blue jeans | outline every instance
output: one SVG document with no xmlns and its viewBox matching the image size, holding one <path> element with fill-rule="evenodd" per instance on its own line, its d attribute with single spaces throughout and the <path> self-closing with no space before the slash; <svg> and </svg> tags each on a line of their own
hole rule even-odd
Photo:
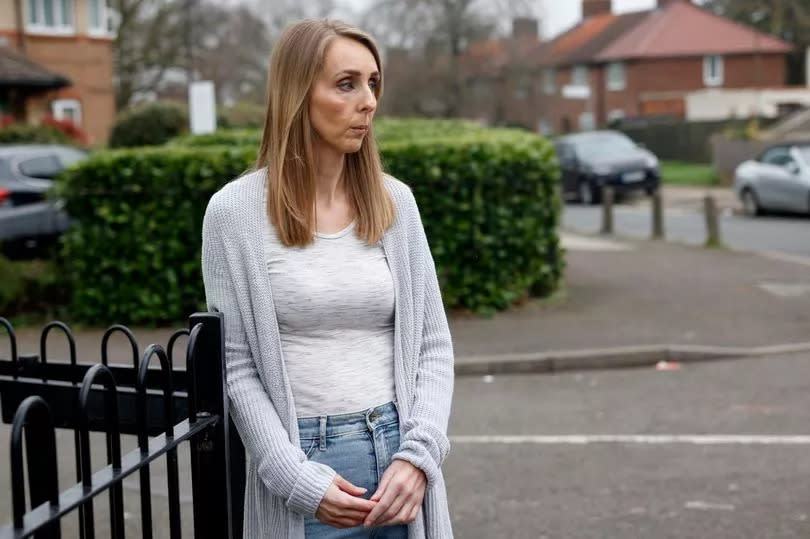
<svg viewBox="0 0 810 539">
<path fill-rule="evenodd" d="M 330 466 L 341 476 L 353 484 L 367 489 L 364 498 L 370 498 L 376 490 L 383 473 L 391 462 L 391 457 L 399 448 L 399 429 L 396 405 L 392 402 L 361 412 L 321 417 L 299 418 L 298 422 L 301 448 L 310 460 Z M 361 526 L 352 528 L 340 529 L 324 524 L 314 518 L 305 518 L 305 538 L 313 539 L 407 539 L 407 526 L 401 525 L 366 529 Z"/>
</svg>

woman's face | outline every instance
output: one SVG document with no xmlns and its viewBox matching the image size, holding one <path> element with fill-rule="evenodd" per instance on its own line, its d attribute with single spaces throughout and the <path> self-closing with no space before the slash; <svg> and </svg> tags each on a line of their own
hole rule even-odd
<svg viewBox="0 0 810 539">
<path fill-rule="evenodd" d="M 370 50 L 360 43 L 351 39 L 340 37 L 334 41 L 327 50 L 323 68 L 315 80 L 309 103 L 309 109 L 312 126 L 319 137 L 319 144 L 342 154 L 355 152 L 359 150 L 370 127 L 377 103 L 375 93 L 380 77 L 375 59 Z"/>
</svg>

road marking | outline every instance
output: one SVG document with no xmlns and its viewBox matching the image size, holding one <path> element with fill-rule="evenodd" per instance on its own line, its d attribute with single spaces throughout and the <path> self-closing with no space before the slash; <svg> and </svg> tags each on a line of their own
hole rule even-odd
<svg viewBox="0 0 810 539">
<path fill-rule="evenodd" d="M 766 258 L 795 263 L 807 266 L 810 266 L 810 257 L 796 254 L 786 253 L 771 251 L 753 251 L 757 254 Z"/>
<path fill-rule="evenodd" d="M 449 437 L 452 443 L 461 444 L 528 444 L 551 445 L 579 445 L 613 443 L 618 444 L 682 444 L 705 445 L 810 445 L 810 435 L 657 435 L 493 435 L 471 436 L 458 435 Z"/>
</svg>

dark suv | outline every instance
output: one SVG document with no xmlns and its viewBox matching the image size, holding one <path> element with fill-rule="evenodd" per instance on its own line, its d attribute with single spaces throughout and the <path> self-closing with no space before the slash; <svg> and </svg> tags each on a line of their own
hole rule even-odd
<svg viewBox="0 0 810 539">
<path fill-rule="evenodd" d="M 562 186 L 563 194 L 573 193 L 582 204 L 594 204 L 600 202 L 603 187 L 610 185 L 619 193 L 639 190 L 643 190 L 648 194 L 652 194 L 658 189 L 660 182 L 659 161 L 654 154 L 638 145 L 621 132 L 605 130 L 567 135 L 559 138 L 555 143 L 562 176 Z"/>
<path fill-rule="evenodd" d="M 69 218 L 61 208 L 61 202 L 46 197 L 47 191 L 52 187 L 53 179 L 71 164 L 85 158 L 87 154 L 81 150 L 67 146 L 53 145 L 0 145 L 0 242 L 7 254 L 36 246 L 53 240 L 66 230 L 69 224 Z"/>
</svg>

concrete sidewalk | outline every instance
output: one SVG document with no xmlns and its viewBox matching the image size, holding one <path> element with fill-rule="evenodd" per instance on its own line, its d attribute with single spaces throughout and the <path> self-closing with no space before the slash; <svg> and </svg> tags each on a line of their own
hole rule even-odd
<svg viewBox="0 0 810 539">
<path fill-rule="evenodd" d="M 807 351 L 810 358 L 810 325 L 810 274 L 806 265 L 728 250 L 714 250 L 662 242 L 607 239 L 601 237 L 563 233 L 563 241 L 568 250 L 565 284 L 561 292 L 548 299 L 533 302 L 490 318 L 453 314 L 451 324 L 459 373 L 520 372 L 654 364 L 661 359 L 694 360 Z M 79 361 L 98 361 L 102 330 L 84 330 L 76 333 Z M 38 353 L 39 329 L 30 328 L 19 331 L 19 353 Z M 172 330 L 135 330 L 140 350 L 152 342 L 166 343 Z M 125 341 L 118 334 L 111 339 L 110 361 L 132 363 Z M 49 344 L 49 358 L 66 358 L 65 340 L 55 331 Z M 6 337 L 0 337 L 1 355 L 6 355 Z"/>
<path fill-rule="evenodd" d="M 571 368 L 649 364 L 664 359 L 690 360 L 806 350 L 810 353 L 810 327 L 810 276 L 805 265 L 766 258 L 755 254 L 702 248 L 662 242 L 603 239 L 598 237 L 564 234 L 564 244 L 568 245 L 565 288 L 556 298 L 535 302 L 488 319 L 454 317 L 451 324 L 459 364 L 464 372 L 537 371 Z M 508 365 L 498 367 L 497 361 Z"/>
</svg>

